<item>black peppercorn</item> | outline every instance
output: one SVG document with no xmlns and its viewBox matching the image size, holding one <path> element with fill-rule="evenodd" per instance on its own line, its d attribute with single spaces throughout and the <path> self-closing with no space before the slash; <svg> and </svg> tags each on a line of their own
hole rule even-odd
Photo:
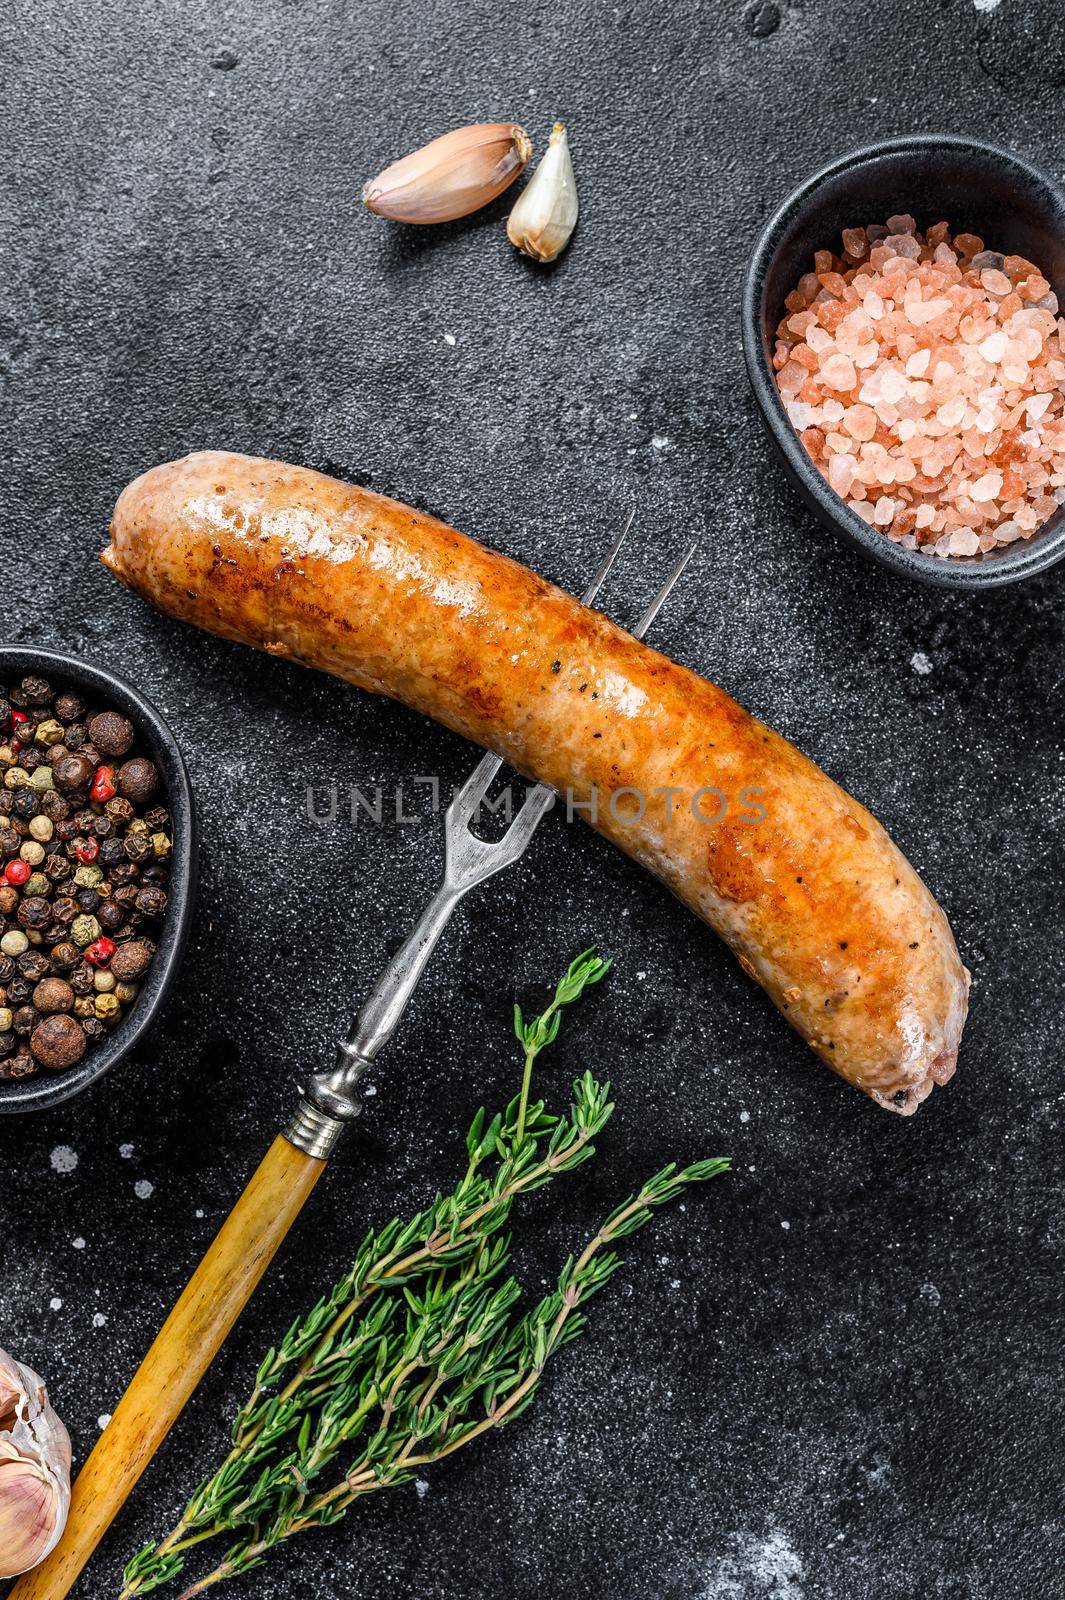
<svg viewBox="0 0 1065 1600">
<path fill-rule="evenodd" d="M 45 791 L 42 795 L 40 807 L 41 813 L 48 817 L 54 822 L 61 822 L 69 816 L 70 808 L 69 804 L 55 789 Z"/>
<path fill-rule="evenodd" d="M 0 1033 L 0 1057 L 6 1057 L 14 1050 L 16 1043 L 16 1036 L 12 1028 Z"/>
<path fill-rule="evenodd" d="M 113 837 L 107 839 L 102 842 L 97 860 L 104 869 L 118 864 L 124 860 L 123 840 Z"/>
<path fill-rule="evenodd" d="M 77 965 L 81 958 L 78 948 L 70 941 L 64 939 L 54 945 L 50 952 L 53 965 L 61 971 L 66 971 Z"/>
<path fill-rule="evenodd" d="M 46 876 L 55 884 L 62 883 L 72 875 L 74 869 L 72 863 L 61 851 L 57 850 L 48 855 L 43 867 Z"/>
<path fill-rule="evenodd" d="M 117 795 L 105 803 L 105 813 L 116 827 L 125 827 L 134 819 L 134 809 L 129 800 Z"/>
<path fill-rule="evenodd" d="M 18 1006 L 26 1003 L 29 999 L 32 991 L 30 985 L 20 977 L 14 977 L 7 986 L 7 1001 L 10 1006 Z"/>
<path fill-rule="evenodd" d="M 51 965 L 49 959 L 36 950 L 29 950 L 16 960 L 21 977 L 30 983 L 34 983 L 45 977 L 49 973 Z"/>
<path fill-rule="evenodd" d="M 82 962 L 68 973 L 68 980 L 76 995 L 86 995 L 92 993 L 94 988 L 94 974 L 93 969 L 88 963 Z"/>
<path fill-rule="evenodd" d="M 0 916 L 9 916 L 14 912 L 18 903 L 18 891 L 14 886 L 6 884 L 0 884 Z"/>
<path fill-rule="evenodd" d="M 40 1014 L 32 1004 L 27 1004 L 20 1007 L 15 1011 L 13 1021 L 13 1029 L 16 1034 L 23 1037 L 30 1034 L 40 1019 Z"/>
<path fill-rule="evenodd" d="M 81 1020 L 80 1025 L 87 1038 L 91 1041 L 97 1041 L 103 1037 L 107 1031 L 105 1024 L 101 1019 L 93 1015 Z"/>
<path fill-rule="evenodd" d="M 130 834 L 123 840 L 125 853 L 130 862 L 136 863 L 143 862 L 152 854 L 152 847 L 149 837 L 145 834 Z"/>
<path fill-rule="evenodd" d="M 13 822 L 5 821 L 0 827 L 0 856 L 17 855 L 21 841 L 20 836 Z"/>
<path fill-rule="evenodd" d="M 48 900 L 38 895 L 32 895 L 22 899 L 17 912 L 17 919 L 22 928 L 29 930 L 40 930 L 49 925 L 53 917 L 53 910 Z"/>
<path fill-rule="evenodd" d="M 86 727 L 80 723 L 74 723 L 66 729 L 65 741 L 69 750 L 77 752 L 86 741 L 88 736 Z"/>
<path fill-rule="evenodd" d="M 16 818 L 28 821 L 37 815 L 40 809 L 40 797 L 37 791 L 29 787 L 24 787 L 15 791 L 12 814 Z"/>
<path fill-rule="evenodd" d="M 139 892 L 137 884 L 133 883 L 120 883 L 113 887 L 113 899 L 119 907 L 127 909 L 134 906 Z"/>
<path fill-rule="evenodd" d="M 25 772 L 32 774 L 42 762 L 42 758 L 38 750 L 31 745 L 20 752 L 20 764 Z"/>
<path fill-rule="evenodd" d="M 76 899 L 80 910 L 90 914 L 95 913 L 100 903 L 100 897 L 95 889 L 88 888 L 77 891 Z"/>
<path fill-rule="evenodd" d="M 76 812 L 73 819 L 76 827 L 76 832 L 80 835 L 85 835 L 90 832 L 96 816 L 95 812 L 90 809 L 81 809 Z"/>
<path fill-rule="evenodd" d="M 160 918 L 165 911 L 168 897 L 162 889 L 152 886 L 146 886 L 138 894 L 135 902 L 137 910 L 144 916 L 152 918 Z"/>
<path fill-rule="evenodd" d="M 123 925 L 126 919 L 122 906 L 113 899 L 101 900 L 96 910 L 97 918 L 105 932 L 112 933 Z"/>
<path fill-rule="evenodd" d="M 91 836 L 100 841 L 108 840 L 115 833 L 115 824 L 105 815 L 94 816 L 91 826 Z"/>
<path fill-rule="evenodd" d="M 167 807 L 163 805 L 158 805 L 146 810 L 144 820 L 149 832 L 165 831 L 169 827 L 171 819 Z"/>
<path fill-rule="evenodd" d="M 34 706 L 38 707 L 48 705 L 52 700 L 54 692 L 48 681 L 42 677 L 34 675 L 28 675 L 22 679 L 20 686 L 23 702 L 27 706 Z"/>
<path fill-rule="evenodd" d="M 66 757 L 53 768 L 53 779 L 56 787 L 63 796 L 76 801 L 83 801 L 87 793 L 95 772 L 95 765 L 81 750 Z"/>
<path fill-rule="evenodd" d="M 54 711 L 56 718 L 65 724 L 76 723 L 85 714 L 85 702 L 75 692 L 65 691 L 59 694 L 55 700 Z"/>
<path fill-rule="evenodd" d="M 6 985 L 14 976 L 16 972 L 16 966 L 15 959 L 9 956 L 0 954 L 0 985 Z"/>
<path fill-rule="evenodd" d="M 123 862 L 109 869 L 109 877 L 114 886 L 126 886 L 135 882 L 140 877 L 139 869 L 134 863 L 127 861 Z M 125 841 L 123 841 L 123 853 L 124 851 Z"/>
<path fill-rule="evenodd" d="M 70 925 L 79 913 L 79 908 L 76 901 L 70 897 L 64 896 L 56 899 L 53 905 L 53 914 L 56 921 L 64 925 Z"/>
</svg>

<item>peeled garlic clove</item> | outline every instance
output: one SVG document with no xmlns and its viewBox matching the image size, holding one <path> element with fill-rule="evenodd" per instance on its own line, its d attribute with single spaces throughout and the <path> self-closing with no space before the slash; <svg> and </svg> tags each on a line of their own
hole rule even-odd
<svg viewBox="0 0 1065 1600">
<path fill-rule="evenodd" d="M 552 262 L 568 244 L 578 218 L 579 204 L 565 126 L 559 122 L 554 125 L 547 151 L 529 183 L 519 198 L 508 220 L 507 233 L 512 243 L 525 254 L 543 263 Z"/>
<path fill-rule="evenodd" d="M 455 220 L 479 209 L 501 194 L 523 170 L 533 152 L 527 133 L 518 125 L 499 123 L 470 125 L 450 132 L 387 167 L 364 187 L 362 200 L 377 215 L 417 225 Z"/>
<path fill-rule="evenodd" d="M 69 1510 L 71 1450 L 69 1434 L 49 1403 L 45 1386 L 37 1374 L 0 1351 L 0 1578 L 13 1577 L 38 1564 L 59 1541 Z"/>
</svg>

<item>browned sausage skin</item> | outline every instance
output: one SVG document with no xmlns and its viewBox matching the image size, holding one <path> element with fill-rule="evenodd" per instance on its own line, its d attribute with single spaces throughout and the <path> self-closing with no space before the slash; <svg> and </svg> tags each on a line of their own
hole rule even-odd
<svg viewBox="0 0 1065 1600">
<path fill-rule="evenodd" d="M 151 470 L 128 486 L 117 503 L 104 562 L 118 577 L 166 613 L 402 701 L 505 757 L 516 769 L 587 805 L 596 796 L 599 830 L 653 873 L 726 940 L 740 961 L 827 1064 L 882 1105 L 906 1115 L 953 1073 L 967 1006 L 968 978 L 943 912 L 878 822 L 803 755 L 708 681 L 671 661 L 520 565 L 405 505 L 305 469 L 224 452 L 201 452 Z M 714 790 L 727 797 L 725 818 L 708 822 L 721 808 Z M 740 790 L 760 790 L 753 803 L 742 803 Z"/>
</svg>

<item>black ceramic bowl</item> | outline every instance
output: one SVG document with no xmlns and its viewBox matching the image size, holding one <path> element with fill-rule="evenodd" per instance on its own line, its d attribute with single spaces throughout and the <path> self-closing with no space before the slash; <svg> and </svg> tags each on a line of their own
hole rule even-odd
<svg viewBox="0 0 1065 1600">
<path fill-rule="evenodd" d="M 173 851 L 167 905 L 156 953 L 138 995 L 127 1016 L 98 1046 L 90 1047 L 75 1068 L 58 1073 L 44 1071 L 27 1078 L 0 1083 L 0 1114 L 25 1112 L 50 1107 L 68 1099 L 108 1072 L 137 1044 L 156 1016 L 176 975 L 183 953 L 193 909 L 196 855 L 196 834 L 192 795 L 184 763 L 172 733 L 153 706 L 121 676 L 105 668 L 46 651 L 0 646 L 0 683 L 38 672 L 59 687 L 70 686 L 104 706 L 120 710 L 134 724 L 139 746 L 150 754 L 161 774 L 167 804 L 173 818 Z"/>
<path fill-rule="evenodd" d="M 811 460 L 784 409 L 771 369 L 774 330 L 784 313 L 784 297 L 811 266 L 815 249 L 839 250 L 842 228 L 884 222 L 891 214 L 912 214 L 922 229 L 940 220 L 949 221 L 952 233 L 975 232 L 989 249 L 1023 255 L 1040 268 L 1065 305 L 1065 197 L 1052 181 L 1027 162 L 1003 150 L 958 136 L 913 136 L 884 141 L 840 157 L 805 181 L 769 220 L 754 249 L 744 288 L 742 313 L 745 362 L 762 415 L 787 472 L 807 504 L 827 526 L 871 558 L 910 578 L 953 589 L 984 589 L 1009 583 L 1042 571 L 1065 557 L 1065 507 L 1030 537 L 977 558 L 942 558 L 905 550 L 868 525 L 832 491 Z"/>
</svg>

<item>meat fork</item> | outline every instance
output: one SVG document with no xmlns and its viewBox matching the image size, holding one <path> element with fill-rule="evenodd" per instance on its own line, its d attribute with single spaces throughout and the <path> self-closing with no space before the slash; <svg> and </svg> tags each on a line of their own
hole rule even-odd
<svg viewBox="0 0 1065 1600">
<path fill-rule="evenodd" d="M 334 1065 L 307 1078 L 294 1118 L 275 1140 L 156 1337 L 76 1481 L 64 1536 L 44 1563 L 18 1581 L 8 1600 L 63 1600 L 210 1364 L 309 1196 L 346 1126 L 359 1115 L 358 1083 L 384 1045 L 390 1040 L 452 914 L 464 894 L 521 857 L 556 796 L 546 785 L 533 785 L 504 835 L 497 841 L 483 840 L 471 828 L 503 761 L 489 752 L 455 794 L 445 814 L 445 867 L 438 889 L 410 935 L 383 970 L 338 1046 Z M 643 638 L 692 557 L 694 545 L 679 558 L 632 631 Z M 586 606 L 595 600 L 627 537 L 634 515 L 632 511 L 581 599 Z"/>
</svg>

